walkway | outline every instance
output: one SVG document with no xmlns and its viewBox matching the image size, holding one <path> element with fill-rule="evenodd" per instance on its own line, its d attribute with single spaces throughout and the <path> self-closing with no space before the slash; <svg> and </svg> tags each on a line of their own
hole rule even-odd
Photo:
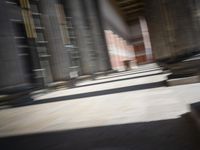
<svg viewBox="0 0 200 150">
<path fill-rule="evenodd" d="M 57 91 L 36 97 L 32 102 L 8 109 L 0 110 L 0 145 L 3 150 L 17 149 L 22 150 L 33 150 L 37 149 L 42 150 L 74 150 L 78 149 L 83 150 L 196 150 L 200 149 L 198 133 L 189 118 L 181 116 L 189 111 L 189 104 L 196 102 L 200 100 L 200 93 L 199 95 L 200 84 L 194 84 L 170 87 L 165 87 L 163 83 L 166 77 L 159 68 L 153 65 L 148 65 L 133 71 L 118 73 L 98 78 L 96 81 L 87 81 L 77 84 L 77 88 Z"/>
</svg>

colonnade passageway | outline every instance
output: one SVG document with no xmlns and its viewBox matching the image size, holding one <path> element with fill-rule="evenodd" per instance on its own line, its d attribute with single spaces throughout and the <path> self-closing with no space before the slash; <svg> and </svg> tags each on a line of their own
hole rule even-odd
<svg viewBox="0 0 200 150">
<path fill-rule="evenodd" d="M 1 120 L 0 125 L 0 144 L 3 149 L 50 149 L 54 150 L 75 149 L 100 149 L 104 150 L 111 149 L 120 149 L 124 150 L 129 149 L 143 150 L 152 149 L 159 149 L 163 150 L 167 149 L 182 150 L 180 149 L 194 150 L 199 149 L 199 135 L 196 127 L 188 115 L 184 115 L 190 111 L 187 106 L 198 101 L 200 84 L 191 84 L 179 86 L 166 87 L 164 82 L 168 73 L 164 73 L 157 65 L 153 64 L 141 67 L 134 71 L 111 74 L 107 76 L 102 76 L 94 81 L 83 81 L 78 84 L 76 88 L 56 91 L 34 97 L 33 102 L 27 102 L 22 105 L 15 105 L 11 108 L 5 108 L 1 110 L 0 116 Z"/>
<path fill-rule="evenodd" d="M 200 150 L 200 92 L 200 4 L 199 0 L 0 0 L 0 132 L 0 149 L 5 150 Z"/>
</svg>

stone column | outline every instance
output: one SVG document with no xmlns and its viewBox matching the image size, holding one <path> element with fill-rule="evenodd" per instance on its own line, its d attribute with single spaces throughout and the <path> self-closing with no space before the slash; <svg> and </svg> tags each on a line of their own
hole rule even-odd
<svg viewBox="0 0 200 150">
<path fill-rule="evenodd" d="M 150 39 L 149 34 L 148 28 L 146 20 L 143 16 L 141 16 L 139 17 L 140 25 L 141 29 L 144 43 L 146 56 L 147 60 L 147 62 L 151 62 L 152 60 L 152 51 Z"/>
<path fill-rule="evenodd" d="M 20 53 L 18 49 L 17 50 L 17 45 L 15 40 L 14 27 L 15 21 L 22 21 L 22 17 L 20 13 L 20 9 L 9 4 L 5 3 L 5 1 L 0 1 L 0 52 L 0 67 L 1 65 L 0 73 L 0 92 L 4 89 L 7 93 L 9 89 L 20 89 L 29 85 L 29 83 L 30 83 L 26 77 L 27 75 L 25 69 L 25 65 L 22 60 L 22 56 L 20 56 Z"/>
<path fill-rule="evenodd" d="M 62 36 L 63 33 L 62 33 L 59 21 L 59 15 L 58 8 L 59 10 L 58 4 L 56 0 L 43 0 L 41 1 L 40 2 L 40 10 L 42 14 L 43 24 L 45 28 L 45 30 L 46 38 L 48 42 L 47 47 L 48 47 L 48 51 L 50 54 L 50 62 L 53 79 L 55 81 L 62 81 L 67 79 L 68 77 L 69 79 L 69 74 L 70 60 L 69 55 L 67 50 L 64 46 L 64 44 Z"/>
<path fill-rule="evenodd" d="M 96 55 L 97 67 L 97 71 L 101 72 L 106 71 L 111 69 L 111 65 L 110 63 L 108 51 L 107 49 L 105 37 L 101 20 L 99 19 L 101 18 L 100 16 L 98 4 L 98 0 L 82 0 L 84 1 L 87 12 L 88 20 L 89 21 L 92 33 L 92 37 L 94 41 L 94 47 L 96 51 L 97 57 Z"/>
<path fill-rule="evenodd" d="M 145 6 L 146 16 L 150 34 L 151 42 L 155 58 L 158 59 L 167 59 L 172 58 L 176 59 L 177 57 L 181 57 L 188 54 L 193 53 L 199 46 L 197 39 L 198 35 L 197 37 L 196 31 L 194 27 L 193 14 L 194 11 L 191 8 L 191 4 L 192 2 L 188 0 L 175 0 L 177 1 L 169 0 L 153 0 L 151 1 L 145 0 L 146 4 Z"/>
<path fill-rule="evenodd" d="M 164 15 L 162 9 L 163 9 L 162 6 L 161 0 L 156 0 L 148 1 L 150 0 L 145 0 L 146 5 L 145 6 L 145 14 L 147 21 L 147 25 L 148 23 L 150 37 L 153 51 L 155 59 L 164 59 L 170 57 L 171 57 L 170 45 L 167 38 L 168 36 L 166 31 L 167 27 L 167 26 Z"/>
<path fill-rule="evenodd" d="M 72 19 L 74 26 L 76 34 L 76 38 L 78 43 L 79 53 L 80 51 L 81 67 L 81 71 L 82 75 L 87 75 L 95 73 L 97 70 L 96 58 L 96 54 L 94 46 L 93 37 L 91 36 L 91 32 L 89 23 L 87 19 L 87 16 L 85 12 L 84 2 L 81 0 L 65 0 L 64 2 L 65 10 L 67 14 L 67 16 L 72 17 Z"/>
</svg>

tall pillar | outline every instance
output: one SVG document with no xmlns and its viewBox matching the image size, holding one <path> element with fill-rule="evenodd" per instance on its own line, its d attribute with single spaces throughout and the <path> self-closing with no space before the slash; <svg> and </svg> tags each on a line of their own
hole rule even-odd
<svg viewBox="0 0 200 150">
<path fill-rule="evenodd" d="M 61 28 L 61 23 L 59 23 L 59 19 L 60 15 L 58 11 L 59 7 L 59 6 L 56 0 L 43 0 L 41 1 L 40 2 L 40 7 L 42 15 L 43 23 L 43 24 L 45 28 L 46 38 L 48 42 L 47 44 L 48 50 L 48 51 L 50 54 L 50 63 L 53 79 L 55 81 L 59 81 L 66 80 L 68 77 L 69 79 L 69 74 L 70 60 L 68 52 L 64 45 Z"/>
<path fill-rule="evenodd" d="M 92 37 L 94 41 L 94 47 L 96 51 L 97 57 L 96 55 L 97 67 L 97 71 L 106 71 L 111 69 L 111 65 L 110 63 L 109 56 L 107 48 L 106 43 L 104 32 L 102 27 L 102 23 L 100 19 L 101 18 L 100 16 L 98 4 L 98 0 L 82 0 L 84 1 L 87 12 L 87 14 L 91 29 L 92 33 Z"/>
<path fill-rule="evenodd" d="M 150 39 L 149 34 L 148 28 L 146 20 L 143 16 L 141 16 L 139 17 L 140 25 L 141 29 L 144 43 L 146 56 L 147 62 L 151 62 L 152 60 L 152 51 Z"/>
<path fill-rule="evenodd" d="M 148 1 L 150 0 L 145 0 L 146 5 L 145 6 L 146 16 L 151 38 L 151 42 L 155 58 L 158 59 L 167 59 L 171 58 L 175 59 L 183 56 L 184 55 L 189 55 L 196 51 L 199 47 L 198 37 L 197 30 L 195 30 L 195 25 L 193 16 L 195 11 L 190 5 L 194 2 L 187 0 L 175 0 L 177 1 L 169 0 L 156 0 Z"/>
<path fill-rule="evenodd" d="M 145 0 L 146 5 L 145 6 L 145 14 L 147 21 L 149 29 L 150 36 L 152 47 L 153 52 L 155 59 L 165 59 L 170 57 L 173 55 L 170 49 L 171 49 L 171 45 L 169 41 L 168 36 L 169 36 L 167 30 L 168 29 L 170 28 L 166 21 L 166 16 L 165 18 L 162 2 L 161 0 L 156 0 L 148 1 L 150 0 Z M 172 42 L 172 39 L 171 40 Z"/>
<path fill-rule="evenodd" d="M 200 39 L 200 33 L 199 35 L 200 31 L 200 1 L 198 0 L 193 0 L 195 1 L 190 1 L 189 8 L 190 6 L 191 13 L 192 19 L 191 17 L 192 21 L 189 23 L 192 23 L 194 27 L 193 33 L 194 35 L 193 37 L 195 38 L 195 42 L 197 46 L 197 49 L 195 50 L 200 51 L 200 41 L 199 43 Z"/>
<path fill-rule="evenodd" d="M 85 12 L 84 3 L 82 0 L 65 0 L 64 2 L 65 10 L 67 14 L 67 16 L 72 17 L 72 22 L 73 22 L 76 34 L 76 38 L 78 43 L 79 53 L 80 51 L 81 65 L 81 74 L 86 75 L 95 73 L 97 70 L 96 58 L 96 54 L 93 41 L 91 34 L 90 26 L 88 20 L 87 21 L 87 16 Z"/>
<path fill-rule="evenodd" d="M 22 56 L 17 48 L 17 45 L 15 39 L 14 28 L 14 24 L 16 24 L 16 22 L 21 20 L 22 22 L 22 18 L 20 13 L 20 9 L 16 7 L 15 8 L 11 5 L 4 2 L 6 1 L 0 1 L 0 52 L 0 67 L 1 65 L 0 74 L 0 91 L 5 90 L 8 92 L 8 89 L 20 89 L 29 85 L 29 83 L 25 69 L 25 65 L 22 60 Z"/>
</svg>

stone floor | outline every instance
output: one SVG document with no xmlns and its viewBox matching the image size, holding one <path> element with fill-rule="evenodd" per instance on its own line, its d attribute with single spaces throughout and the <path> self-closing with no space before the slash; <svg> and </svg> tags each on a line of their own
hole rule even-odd
<svg viewBox="0 0 200 150">
<path fill-rule="evenodd" d="M 72 89 L 65 89 L 48 93 L 34 97 L 33 101 L 10 108 L 0 110 L 0 149 L 5 150 L 16 149 L 23 150 L 33 150 L 37 149 L 42 150 L 48 149 L 53 150 L 77 150 L 75 149 L 86 150 L 196 150 L 200 149 L 200 143 L 199 134 L 196 129 L 191 120 L 181 115 L 189 112 L 189 104 L 200 101 L 200 84 L 191 84 L 179 86 L 165 87 L 164 82 L 167 74 L 163 74 L 161 70 L 154 65 L 146 65 L 134 70 L 126 72 L 113 74 L 100 77 L 93 81 L 85 81 L 77 84 L 77 87 Z"/>
</svg>

